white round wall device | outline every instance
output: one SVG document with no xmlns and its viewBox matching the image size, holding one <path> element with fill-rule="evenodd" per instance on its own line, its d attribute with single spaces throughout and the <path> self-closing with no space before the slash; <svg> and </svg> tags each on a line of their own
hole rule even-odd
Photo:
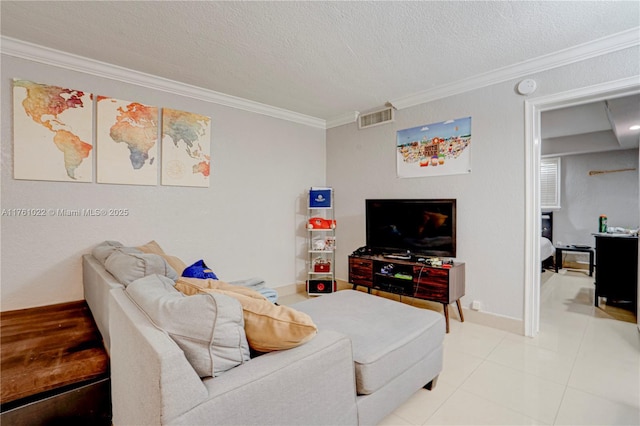
<svg viewBox="0 0 640 426">
<path fill-rule="evenodd" d="M 532 93 L 536 90 L 537 86 L 535 80 L 531 79 L 526 79 L 524 80 L 523 80 L 518 84 L 517 89 L 518 93 L 519 93 L 523 95 L 528 95 Z"/>
</svg>

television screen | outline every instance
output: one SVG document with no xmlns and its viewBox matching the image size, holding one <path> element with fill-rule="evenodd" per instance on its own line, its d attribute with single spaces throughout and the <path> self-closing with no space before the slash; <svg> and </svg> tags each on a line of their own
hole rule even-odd
<svg viewBox="0 0 640 426">
<path fill-rule="evenodd" d="M 416 256 L 447 257 L 456 257 L 456 199 L 379 199 L 377 200 L 366 200 L 366 239 L 367 247 L 377 253 L 390 254 L 404 254 L 409 253 Z"/>
</svg>

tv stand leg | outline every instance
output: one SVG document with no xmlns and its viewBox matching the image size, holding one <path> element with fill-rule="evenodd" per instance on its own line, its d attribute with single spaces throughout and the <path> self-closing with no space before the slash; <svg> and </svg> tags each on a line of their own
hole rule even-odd
<svg viewBox="0 0 640 426">
<path fill-rule="evenodd" d="M 444 309 L 444 313 L 446 324 L 446 333 L 449 333 L 450 329 L 449 324 L 449 319 L 448 304 L 446 303 L 442 303 Z"/>
<path fill-rule="evenodd" d="M 353 284 L 352 290 L 356 290 L 357 288 L 357 284 Z M 371 293 L 371 287 L 367 287 L 367 291 L 370 295 Z"/>
<path fill-rule="evenodd" d="M 460 318 L 461 322 L 464 322 L 464 318 L 463 313 L 461 306 L 460 300 L 458 299 L 457 298 L 456 302 Z"/>
</svg>

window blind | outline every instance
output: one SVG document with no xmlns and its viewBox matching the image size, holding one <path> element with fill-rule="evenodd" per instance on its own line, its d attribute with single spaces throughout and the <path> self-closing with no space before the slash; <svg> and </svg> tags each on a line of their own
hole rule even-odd
<svg viewBox="0 0 640 426">
<path fill-rule="evenodd" d="M 560 209 L 560 167 L 561 163 L 559 157 L 555 157 L 551 158 L 541 158 L 540 181 L 540 193 L 541 209 Z"/>
</svg>

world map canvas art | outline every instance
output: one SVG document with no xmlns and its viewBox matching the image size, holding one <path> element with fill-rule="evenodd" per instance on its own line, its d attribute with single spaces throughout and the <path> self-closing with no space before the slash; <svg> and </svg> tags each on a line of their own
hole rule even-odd
<svg viewBox="0 0 640 426">
<path fill-rule="evenodd" d="M 156 185 L 158 170 L 157 154 L 158 126 L 158 108 L 133 102 L 100 96 L 97 99 L 97 182 L 102 183 L 107 183 L 141 185 Z"/>
<path fill-rule="evenodd" d="M 16 78 L 13 82 L 14 138 L 14 179 L 80 182 L 91 182 L 93 178 L 92 155 L 92 95 L 79 90 L 43 84 Z"/>
<path fill-rule="evenodd" d="M 97 182 L 106 184 L 157 185 L 160 162 L 162 167 L 161 185 L 178 186 L 209 187 L 211 167 L 211 118 L 200 114 L 165 108 L 160 118 L 160 108 L 136 102 L 89 94 L 79 90 L 44 84 L 16 78 L 13 82 L 14 134 L 14 179 L 90 182 L 94 181 L 93 165 L 95 161 Z M 158 146 L 159 139 L 162 143 L 161 152 Z"/>
<path fill-rule="evenodd" d="M 163 108 L 162 113 L 162 185 L 183 186 L 208 187 L 211 163 L 210 152 L 210 118 L 206 116 L 188 112 Z"/>
</svg>

